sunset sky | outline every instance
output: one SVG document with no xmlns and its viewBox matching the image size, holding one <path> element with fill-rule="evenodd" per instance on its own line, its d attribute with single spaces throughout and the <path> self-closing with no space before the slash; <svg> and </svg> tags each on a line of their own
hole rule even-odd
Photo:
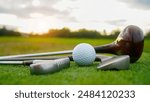
<svg viewBox="0 0 150 102">
<path fill-rule="evenodd" d="M 37 33 L 45 32 L 50 28 L 60 28 L 67 27 L 73 30 L 84 28 L 95 30 L 102 31 L 105 29 L 109 32 L 110 31 L 117 28 L 122 29 L 128 25 L 133 24 L 131 25 L 136 25 L 142 28 L 145 32 L 150 30 L 150 0 L 0 0 L 0 25 L 5 25 L 8 27 L 16 28 L 20 31 L 25 32 L 39 32 Z"/>
</svg>

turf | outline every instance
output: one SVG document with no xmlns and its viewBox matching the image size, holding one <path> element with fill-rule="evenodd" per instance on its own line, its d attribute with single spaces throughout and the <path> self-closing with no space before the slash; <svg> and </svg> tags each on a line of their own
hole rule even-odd
<svg viewBox="0 0 150 102">
<path fill-rule="evenodd" d="M 113 70 L 104 71 L 98 70 L 96 68 L 99 63 L 95 62 L 92 66 L 86 67 L 80 67 L 73 62 L 71 62 L 71 64 L 69 68 L 61 70 L 61 71 L 51 74 L 43 75 L 31 75 L 28 66 L 18 65 L 0 65 L 0 84 L 15 85 L 36 85 L 40 84 L 45 85 L 52 85 L 50 84 L 57 85 L 113 85 L 115 84 L 120 85 L 124 84 L 127 85 L 146 84 L 150 84 L 150 59 L 149 61 L 150 55 L 150 40 L 146 38 L 145 43 L 144 51 L 142 55 L 142 56 L 139 61 L 133 64 L 130 64 L 130 69 L 128 70 L 123 70 L 119 71 Z M 100 45 L 109 43 L 113 41 L 115 39 L 82 39 L 50 38 L 27 38 L 7 37 L 1 37 L 0 40 L 0 54 L 1 56 L 6 55 L 16 54 L 44 52 L 61 50 L 65 50 L 72 49 L 76 44 L 81 43 L 89 43 L 95 46 L 96 45 Z"/>
</svg>

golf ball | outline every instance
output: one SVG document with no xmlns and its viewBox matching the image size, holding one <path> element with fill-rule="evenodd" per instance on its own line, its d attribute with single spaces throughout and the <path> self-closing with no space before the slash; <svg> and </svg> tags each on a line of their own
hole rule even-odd
<svg viewBox="0 0 150 102">
<path fill-rule="evenodd" d="M 82 66 L 87 65 L 91 65 L 94 61 L 96 57 L 96 53 L 94 48 L 92 48 L 94 47 L 89 44 L 85 43 L 80 43 L 82 44 L 78 44 L 73 50 L 73 54 L 72 52 L 73 59 L 77 64 Z"/>
</svg>

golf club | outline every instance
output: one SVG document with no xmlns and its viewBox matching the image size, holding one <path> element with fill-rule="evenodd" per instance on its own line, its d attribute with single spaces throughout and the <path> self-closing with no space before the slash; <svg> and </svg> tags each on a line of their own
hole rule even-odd
<svg viewBox="0 0 150 102">
<path fill-rule="evenodd" d="M 56 69 L 58 69 L 57 67 L 55 70 L 55 67 L 53 67 L 57 65 L 53 64 L 53 63 L 57 61 L 57 62 L 61 63 L 59 62 L 64 63 L 68 63 L 68 59 L 69 61 L 72 60 L 72 57 L 68 56 L 70 57 L 60 57 L 56 56 L 58 57 L 53 58 L 55 57 L 51 58 L 53 59 L 52 61 L 50 58 L 45 60 L 44 58 L 40 58 L 43 60 L 36 59 L 36 60 L 29 58 L 31 60 L 23 61 L 16 61 L 18 60 L 13 61 L 7 60 L 9 61 L 0 61 L 0 64 L 16 64 L 31 65 L 29 66 L 33 69 L 31 70 L 33 75 L 33 73 L 39 74 L 37 73 L 42 74 L 43 72 L 43 74 L 47 72 L 44 70 L 48 70 L 48 72 L 47 73 L 55 71 Z M 101 61 L 101 62 L 98 66 L 98 67 L 96 68 L 105 70 L 110 69 L 128 69 L 129 67 L 129 57 L 128 55 L 114 56 L 113 56 L 97 55 L 95 61 Z M 41 71 L 41 72 L 37 69 L 43 70 L 45 71 Z M 61 68 L 61 64 L 59 64 L 59 67 Z M 121 64 L 121 68 L 120 66 Z"/>
<path fill-rule="evenodd" d="M 51 56 L 49 57 L 37 57 L 39 58 L 35 57 L 30 57 L 16 58 L 12 58 L 1 60 L 0 59 L 0 64 L 17 64 L 28 65 L 39 62 L 46 61 L 54 60 L 58 59 L 69 58 L 70 61 L 74 61 L 73 60 L 72 56 Z M 103 62 L 114 57 L 115 56 L 111 56 L 101 55 L 97 54 L 95 60 L 95 61 L 99 61 Z"/>
<path fill-rule="evenodd" d="M 122 56 L 117 56 L 113 57 L 110 59 L 106 60 L 97 67 L 97 69 L 106 70 L 114 69 L 121 70 L 125 70 L 129 69 L 130 61 L 130 57 L 127 55 L 120 55 Z"/>
<path fill-rule="evenodd" d="M 129 55 L 130 57 L 130 62 L 133 63 L 137 61 L 140 57 L 143 51 L 144 41 L 144 37 L 143 32 L 139 27 L 132 25 L 127 26 L 121 33 L 120 33 L 115 41 L 109 44 L 94 47 L 97 54 L 98 53 L 108 53 L 120 55 Z M 4 60 L 5 59 L 14 58 L 25 57 L 29 57 L 46 56 L 55 55 L 66 54 L 70 54 L 74 51 L 70 50 L 65 50 L 67 51 L 50 52 L 41 53 L 31 54 L 16 55 L 10 56 L 4 56 L 0 57 L 0 59 Z"/>
<path fill-rule="evenodd" d="M 37 63 L 31 64 L 30 65 L 30 70 L 31 74 L 37 74 L 35 75 L 44 74 L 53 73 L 57 71 L 59 71 L 64 68 L 68 68 L 70 65 L 70 59 L 68 58 L 63 58 L 54 60 L 46 61 L 42 61 Z"/>
<path fill-rule="evenodd" d="M 66 68 L 70 66 L 70 59 L 66 57 L 67 58 L 63 58 L 52 60 L 36 60 L 20 61 L 0 61 L 0 64 L 7 64 L 22 65 L 28 65 L 30 66 L 30 70 L 31 74 L 43 74 L 52 73 L 56 71 L 58 71 L 64 68 Z"/>
<path fill-rule="evenodd" d="M 53 60 L 57 59 L 64 58 L 68 57 L 70 60 L 70 61 L 74 61 L 73 60 L 72 56 L 47 56 L 49 57 L 45 56 L 47 57 L 42 56 L 40 57 L 24 57 L 14 58 L 0 59 L 0 64 L 7 64 L 8 61 L 9 63 L 9 61 L 13 63 L 13 61 L 18 61 L 19 62 L 20 61 L 22 65 L 22 61 L 25 61 L 25 63 L 29 62 L 27 63 L 33 63 L 30 61 L 35 60 Z M 97 54 L 95 60 L 95 61 L 99 61 L 104 62 L 104 61 L 109 59 L 113 57 L 114 56 L 108 56 L 100 54 Z"/>
<path fill-rule="evenodd" d="M 128 26 L 120 33 L 115 41 L 109 44 L 101 46 L 95 47 L 96 52 L 101 53 L 108 53 L 120 55 L 129 55 L 130 57 L 130 62 L 133 63 L 137 61 L 140 57 L 143 51 L 144 43 L 144 36 L 143 31 L 138 27 L 133 25 L 129 25 L 131 26 Z"/>
</svg>

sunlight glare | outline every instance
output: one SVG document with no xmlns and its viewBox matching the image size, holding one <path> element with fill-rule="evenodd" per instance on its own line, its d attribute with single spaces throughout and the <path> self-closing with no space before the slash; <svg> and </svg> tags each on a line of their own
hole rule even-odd
<svg viewBox="0 0 150 102">
<path fill-rule="evenodd" d="M 28 20 L 28 21 L 25 26 L 24 26 L 19 29 L 21 32 L 30 33 L 32 32 L 35 33 L 41 34 L 47 32 L 50 27 L 49 23 L 47 21 L 43 20 L 40 19 L 42 18 L 35 18 L 37 19 L 32 19 Z"/>
</svg>

